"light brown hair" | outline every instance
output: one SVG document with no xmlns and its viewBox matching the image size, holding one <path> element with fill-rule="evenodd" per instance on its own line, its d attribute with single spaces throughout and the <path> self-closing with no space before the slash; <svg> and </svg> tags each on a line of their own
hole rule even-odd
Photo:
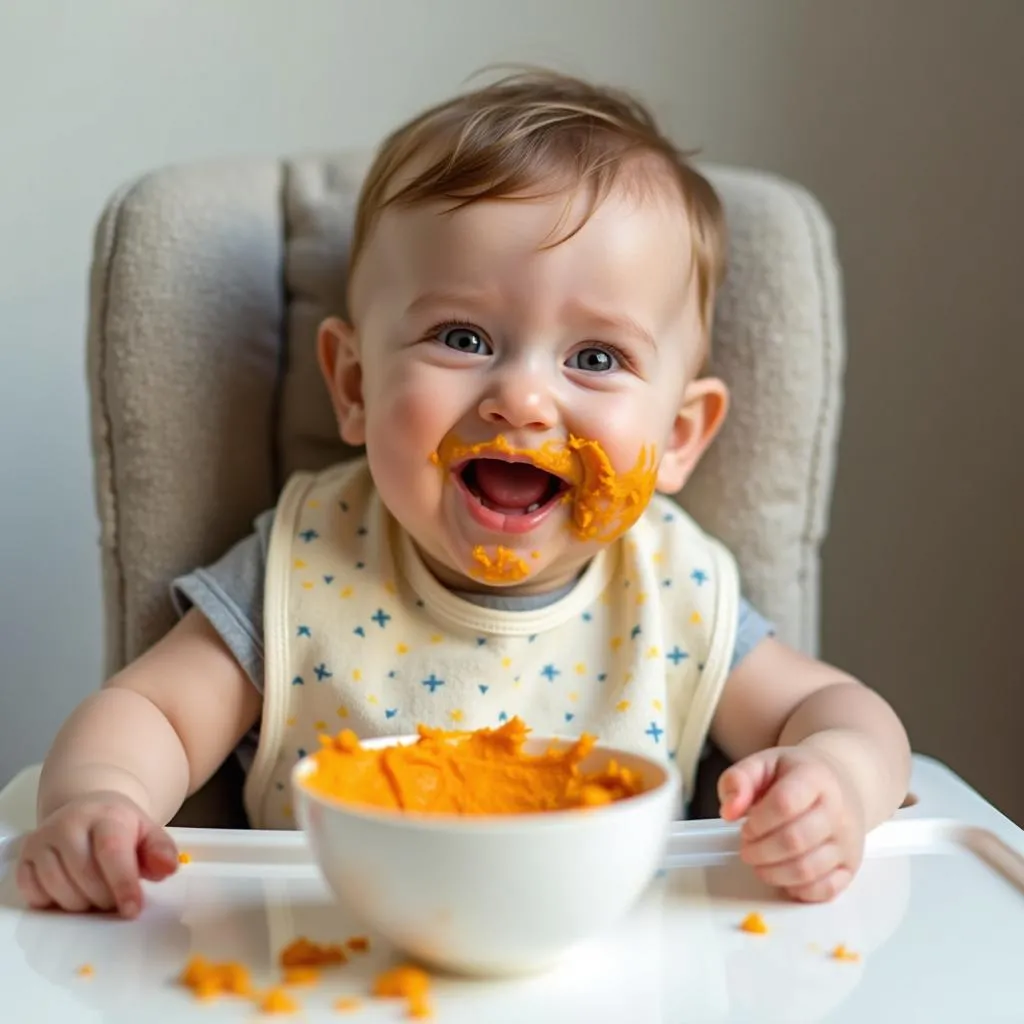
<svg viewBox="0 0 1024 1024">
<path fill-rule="evenodd" d="M 703 326 L 710 330 L 715 294 L 725 269 L 725 229 L 721 202 L 709 182 L 659 129 L 649 111 L 631 95 L 550 71 L 517 73 L 429 108 L 385 138 L 370 168 L 359 196 L 349 262 L 350 277 L 379 216 L 386 208 L 449 199 L 455 209 L 485 199 L 526 199 L 554 195 L 570 186 L 590 189 L 589 215 L 615 185 L 624 168 L 637 158 L 653 157 L 677 184 L 689 218 L 693 240 L 693 263 Z M 558 240 L 568 238 L 584 224 L 586 217 Z"/>
</svg>

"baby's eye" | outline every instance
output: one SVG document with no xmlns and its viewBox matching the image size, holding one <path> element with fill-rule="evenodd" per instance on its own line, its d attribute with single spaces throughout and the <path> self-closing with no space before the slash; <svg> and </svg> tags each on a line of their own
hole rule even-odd
<svg viewBox="0 0 1024 1024">
<path fill-rule="evenodd" d="M 455 326 L 441 329 L 437 335 L 438 340 L 444 345 L 457 351 L 472 354 L 490 354 L 491 350 L 489 345 L 478 331 L 468 327 Z"/>
<path fill-rule="evenodd" d="M 568 365 L 573 368 L 596 373 L 607 372 L 614 369 L 618 366 L 618 361 L 613 354 L 602 348 L 588 347 L 573 354 L 568 361 Z"/>
</svg>

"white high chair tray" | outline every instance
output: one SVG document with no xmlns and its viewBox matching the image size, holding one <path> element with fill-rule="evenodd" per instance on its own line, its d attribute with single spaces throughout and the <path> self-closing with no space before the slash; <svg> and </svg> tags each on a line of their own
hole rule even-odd
<svg viewBox="0 0 1024 1024">
<path fill-rule="evenodd" d="M 951 819 L 929 818 L 926 799 L 871 834 L 865 865 L 851 889 L 832 905 L 800 906 L 781 901 L 757 882 L 735 855 L 736 830 L 719 822 L 678 825 L 670 844 L 664 870 L 632 914 L 614 930 L 579 949 L 551 973 L 526 979 L 495 982 L 434 977 L 436 1024 L 550 1024 L 585 1020 L 590 1024 L 711 1022 L 1024 1021 L 1024 979 L 1020 951 L 1024 928 L 1024 834 L 963 786 L 951 785 L 944 805 L 965 813 Z M 333 943 L 366 931 L 329 897 L 298 833 L 177 830 L 176 840 L 193 858 L 171 880 L 147 888 L 147 906 L 138 921 L 23 910 L 11 877 L 17 838 L 3 839 L 3 800 L 0 796 L 0 1021 L 85 1022 L 251 1021 L 260 1017 L 252 1002 L 229 998 L 202 1005 L 174 981 L 191 954 L 246 963 L 258 987 L 275 981 L 277 952 L 297 935 Z M 405 1018 L 401 1002 L 373 1000 L 368 994 L 375 973 L 399 961 L 396 954 L 370 932 L 371 951 L 336 969 L 324 969 L 319 986 L 291 990 L 303 1006 L 302 1021 L 397 1021 Z M 751 910 L 761 912 L 771 931 L 763 936 L 744 934 L 737 926 Z M 341 1015 L 330 1006 L 341 995 L 361 998 L 358 1011 Z M 839 943 L 861 956 L 858 962 L 836 961 L 829 953 Z M 76 973 L 83 963 L 94 969 L 90 978 Z"/>
</svg>

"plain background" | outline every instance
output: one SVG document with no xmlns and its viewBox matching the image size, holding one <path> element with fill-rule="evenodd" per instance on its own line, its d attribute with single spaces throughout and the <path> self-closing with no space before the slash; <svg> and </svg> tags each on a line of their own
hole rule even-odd
<svg viewBox="0 0 1024 1024">
<path fill-rule="evenodd" d="M 1019 821 L 1024 821 L 1024 757 L 1019 739 L 1024 719 L 1024 458 L 1024 200 L 1024 0 L 485 0 L 88 0 L 4 0 L 0 10 L 0 783 L 42 754 L 64 715 L 100 681 L 101 639 L 97 531 L 92 495 L 83 353 L 86 283 L 92 228 L 105 199 L 123 181 L 164 163 L 240 154 L 272 154 L 370 144 L 420 107 L 457 89 L 471 72 L 494 61 L 537 62 L 631 87 L 650 103 L 677 140 L 715 160 L 769 169 L 802 182 L 820 197 L 836 224 L 844 268 L 850 345 L 843 440 L 824 575 L 824 653 L 882 690 L 908 722 L 916 748 L 942 758 Z"/>
</svg>

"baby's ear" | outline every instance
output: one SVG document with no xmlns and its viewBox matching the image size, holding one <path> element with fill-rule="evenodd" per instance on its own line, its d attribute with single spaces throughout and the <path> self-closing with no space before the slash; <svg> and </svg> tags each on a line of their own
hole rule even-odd
<svg viewBox="0 0 1024 1024">
<path fill-rule="evenodd" d="M 683 403 L 674 421 L 658 471 L 657 489 L 663 493 L 674 494 L 681 490 L 722 425 L 728 409 L 729 395 L 726 385 L 717 378 L 707 377 L 692 381 L 684 391 Z"/>
<path fill-rule="evenodd" d="M 350 445 L 357 446 L 365 444 L 365 417 L 362 370 L 355 330 L 351 325 L 336 317 L 323 320 L 318 330 L 317 347 L 319 364 L 332 400 L 341 439 Z"/>
</svg>

